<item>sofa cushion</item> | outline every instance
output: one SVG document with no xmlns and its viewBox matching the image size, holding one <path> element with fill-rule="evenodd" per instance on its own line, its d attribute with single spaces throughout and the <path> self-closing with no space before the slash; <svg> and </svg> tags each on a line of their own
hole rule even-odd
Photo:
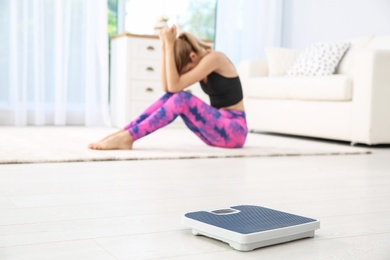
<svg viewBox="0 0 390 260">
<path fill-rule="evenodd" d="M 293 65 L 297 58 L 299 54 L 299 51 L 297 50 L 285 48 L 275 47 L 269 47 L 265 49 L 266 59 L 268 63 L 268 75 L 271 76 L 280 76 L 285 75 L 288 69 Z"/>
<path fill-rule="evenodd" d="M 338 64 L 348 48 L 349 48 L 350 42 L 320 42 L 310 46 L 302 51 L 293 65 L 287 72 L 286 74 L 290 76 L 321 76 L 330 75 L 334 73 Z"/>
<path fill-rule="evenodd" d="M 389 50 L 390 48 L 390 36 L 377 36 L 371 41 L 368 47 L 370 49 L 382 49 Z"/>
<path fill-rule="evenodd" d="M 346 52 L 336 69 L 336 73 L 339 74 L 351 74 L 352 72 L 353 65 L 354 59 L 356 54 L 360 52 L 366 48 L 374 38 L 374 36 L 366 36 L 364 37 L 360 37 L 351 39 L 350 42 L 351 43 L 349 48 Z"/>
<path fill-rule="evenodd" d="M 259 77 L 246 79 L 243 83 L 244 87 L 244 96 L 251 98 L 280 99 L 310 100 L 317 101 L 350 101 L 352 98 L 352 80 L 350 76 L 346 75 L 334 75 L 330 76 L 290 77 Z"/>
</svg>

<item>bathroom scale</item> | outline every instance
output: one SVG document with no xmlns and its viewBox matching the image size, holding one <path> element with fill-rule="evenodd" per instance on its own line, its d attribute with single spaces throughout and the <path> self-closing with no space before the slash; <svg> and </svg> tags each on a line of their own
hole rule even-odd
<svg viewBox="0 0 390 260">
<path fill-rule="evenodd" d="M 250 251 L 254 249 L 304 238 L 310 237 L 314 237 L 315 230 L 320 229 L 320 221 L 310 218 L 289 213 L 259 206 L 249 205 L 238 205 L 224 208 L 186 213 L 182 218 L 182 223 L 191 228 L 194 235 L 201 235 L 213 238 L 227 243 L 236 250 L 243 251 Z"/>
</svg>

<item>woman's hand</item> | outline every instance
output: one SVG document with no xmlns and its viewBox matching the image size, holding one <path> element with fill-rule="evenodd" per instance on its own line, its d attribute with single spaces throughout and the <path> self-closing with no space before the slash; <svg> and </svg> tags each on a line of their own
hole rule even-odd
<svg viewBox="0 0 390 260">
<path fill-rule="evenodd" d="M 162 50 L 161 55 L 162 53 L 160 72 L 160 79 L 163 91 L 168 92 L 167 75 L 167 56 L 173 56 L 173 48 L 176 37 L 176 26 L 172 26 L 171 28 L 167 27 L 162 27 L 164 28 L 159 29 L 158 33 L 162 47 Z"/>
<path fill-rule="evenodd" d="M 167 27 L 163 28 L 160 30 L 159 35 L 160 39 L 162 39 L 165 44 L 172 46 L 174 43 L 176 39 L 177 30 L 175 25 L 171 26 L 173 27 Z"/>
<path fill-rule="evenodd" d="M 165 28 L 166 28 L 168 27 L 163 27 L 161 28 L 155 29 L 156 32 L 158 32 L 158 36 L 162 45 L 164 45 L 165 42 L 162 34 L 162 30 Z"/>
</svg>

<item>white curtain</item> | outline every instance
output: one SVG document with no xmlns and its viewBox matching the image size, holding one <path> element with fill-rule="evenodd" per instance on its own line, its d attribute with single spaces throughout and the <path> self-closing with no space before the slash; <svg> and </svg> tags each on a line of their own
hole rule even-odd
<svg viewBox="0 0 390 260">
<path fill-rule="evenodd" d="M 108 45 L 107 22 L 107 0 L 0 0 L 0 125 L 77 125 L 96 126 L 109 124 L 108 97 Z"/>
<path fill-rule="evenodd" d="M 265 59 L 264 49 L 267 47 L 281 47 L 283 4 L 283 0 L 218 0 L 217 8 L 216 31 L 215 49 L 225 53 L 231 59 L 233 63 L 237 65 L 240 61 L 250 59 Z"/>
</svg>

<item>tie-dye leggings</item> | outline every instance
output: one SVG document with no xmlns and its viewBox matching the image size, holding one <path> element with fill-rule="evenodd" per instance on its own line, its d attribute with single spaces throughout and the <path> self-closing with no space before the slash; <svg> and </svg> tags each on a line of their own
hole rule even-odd
<svg viewBox="0 0 390 260">
<path fill-rule="evenodd" d="M 167 125 L 179 116 L 183 119 L 187 127 L 199 137 L 202 141 L 211 146 L 227 148 L 240 148 L 244 145 L 248 131 L 246 123 L 245 112 L 238 110 L 231 110 L 217 109 L 204 102 L 200 99 L 185 91 L 175 93 L 166 93 L 159 99 L 144 111 L 140 116 L 123 128 L 129 132 L 134 141 L 143 137 Z"/>
</svg>

